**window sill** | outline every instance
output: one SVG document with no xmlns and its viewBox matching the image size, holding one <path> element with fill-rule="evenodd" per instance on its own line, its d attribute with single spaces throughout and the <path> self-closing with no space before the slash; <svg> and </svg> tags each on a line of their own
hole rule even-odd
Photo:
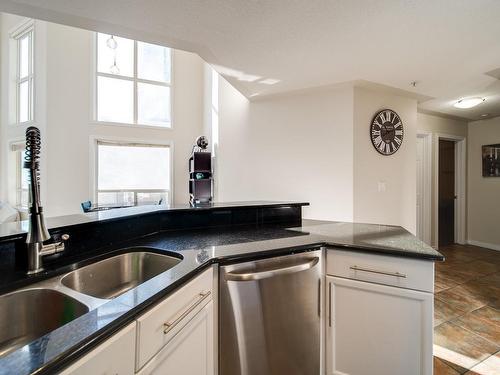
<svg viewBox="0 0 500 375">
<path fill-rule="evenodd" d="M 90 125 L 97 126 L 111 126 L 124 127 L 138 129 L 164 130 L 173 130 L 173 125 L 168 126 L 159 126 L 143 124 L 134 124 L 124 123 L 114 122 L 96 121 L 92 121 L 91 120 Z"/>
</svg>

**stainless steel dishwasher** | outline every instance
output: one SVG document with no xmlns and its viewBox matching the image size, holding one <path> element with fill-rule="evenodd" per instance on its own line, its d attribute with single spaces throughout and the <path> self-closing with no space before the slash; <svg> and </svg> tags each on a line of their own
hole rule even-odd
<svg viewBox="0 0 500 375">
<path fill-rule="evenodd" d="M 219 366 L 221 375 L 314 375 L 320 373 L 320 346 L 321 286 L 322 264 L 321 249 L 301 253 L 229 265 L 220 267 L 220 277 Z"/>
</svg>

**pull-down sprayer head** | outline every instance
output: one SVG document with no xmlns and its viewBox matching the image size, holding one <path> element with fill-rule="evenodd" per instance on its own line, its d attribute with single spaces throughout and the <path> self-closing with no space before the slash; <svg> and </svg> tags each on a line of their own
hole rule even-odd
<svg viewBox="0 0 500 375">
<path fill-rule="evenodd" d="M 36 127 L 31 126 L 26 129 L 26 148 L 24 162 L 24 168 L 29 170 L 30 191 L 29 208 L 29 226 L 26 243 L 42 243 L 50 238 L 50 234 L 46 228 L 43 212 L 40 199 L 39 168 L 39 162 L 41 146 L 41 141 L 40 130 Z"/>
</svg>

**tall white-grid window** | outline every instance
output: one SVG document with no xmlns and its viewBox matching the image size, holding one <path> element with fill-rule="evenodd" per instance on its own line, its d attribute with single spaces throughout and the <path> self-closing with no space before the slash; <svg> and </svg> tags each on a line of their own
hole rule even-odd
<svg viewBox="0 0 500 375">
<path fill-rule="evenodd" d="M 10 36 L 15 40 L 16 52 L 16 123 L 25 123 L 33 121 L 34 115 L 34 25 L 32 20 L 23 25 Z"/>
<path fill-rule="evenodd" d="M 156 126 L 168 128 L 172 126 L 171 105 L 171 76 L 172 71 L 171 52 L 170 48 L 105 34 L 96 33 L 96 121 L 101 122 Z"/>
</svg>

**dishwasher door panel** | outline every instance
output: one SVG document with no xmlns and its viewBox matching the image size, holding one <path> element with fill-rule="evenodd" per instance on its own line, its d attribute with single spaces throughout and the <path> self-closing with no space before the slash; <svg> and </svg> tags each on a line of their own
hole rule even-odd
<svg viewBox="0 0 500 375">
<path fill-rule="evenodd" d="M 322 267 L 321 250 L 220 267 L 220 319 L 219 326 L 220 334 L 220 375 L 226 375 L 287 375 L 320 374 L 320 341 L 321 271 Z"/>
</svg>

